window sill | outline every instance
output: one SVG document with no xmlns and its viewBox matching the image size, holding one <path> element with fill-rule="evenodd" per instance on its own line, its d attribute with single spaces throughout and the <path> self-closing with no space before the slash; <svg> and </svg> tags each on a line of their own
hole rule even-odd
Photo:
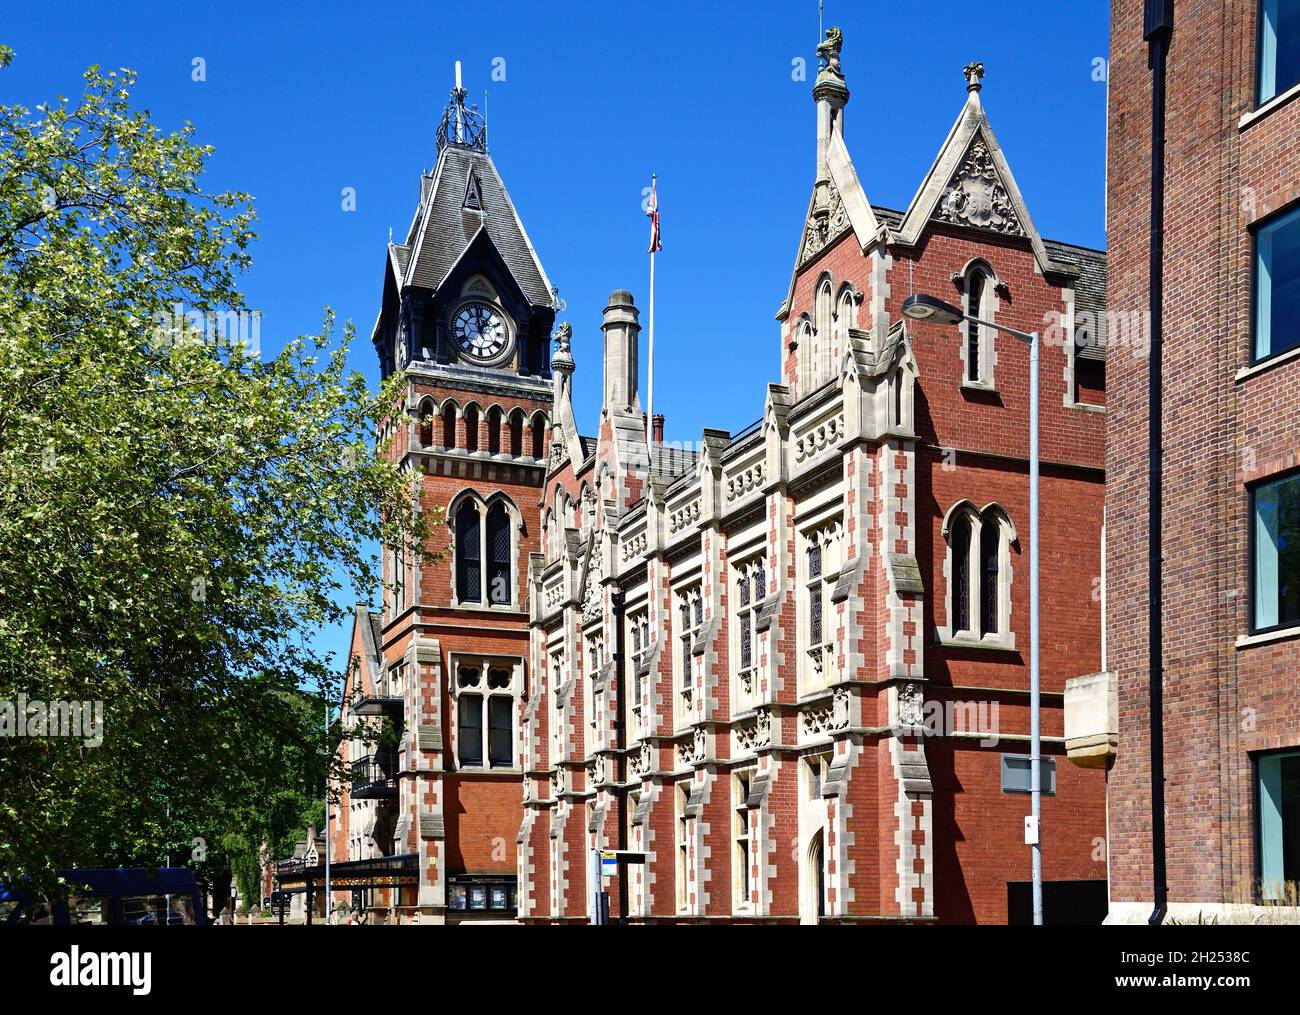
<svg viewBox="0 0 1300 1015">
<path fill-rule="evenodd" d="M 526 612 L 513 604 L 500 604 L 486 605 L 482 603 L 470 601 L 466 602 L 455 601 L 450 605 L 453 609 L 470 611 L 490 614 L 528 616 Z"/>
<path fill-rule="evenodd" d="M 1296 346 L 1239 370 L 1233 380 L 1239 382 L 1296 359 L 1300 357 L 1300 346 Z"/>
<path fill-rule="evenodd" d="M 963 379 L 959 387 L 964 391 L 975 392 L 985 394 L 994 393 L 998 390 L 994 384 L 980 381 L 972 381 Z"/>
<path fill-rule="evenodd" d="M 1238 650 L 1300 637 L 1300 624 L 1290 627 L 1258 634 L 1238 636 L 1234 647 Z"/>
<path fill-rule="evenodd" d="M 1067 407 L 1073 409 L 1096 413 L 1106 413 L 1106 405 L 1099 405 L 1074 401 L 1065 403 Z"/>
<path fill-rule="evenodd" d="M 987 651 L 1012 652 L 1017 651 L 1015 644 L 1014 635 L 1008 639 L 1003 637 L 980 639 L 972 637 L 950 636 L 940 631 L 937 640 L 938 646 L 945 648 Z"/>
<path fill-rule="evenodd" d="M 1243 131 L 1254 124 L 1265 118 L 1278 109 L 1288 104 L 1298 96 L 1300 96 L 1300 81 L 1285 91 L 1276 95 L 1260 106 L 1242 116 L 1239 121 L 1239 131 Z"/>
</svg>

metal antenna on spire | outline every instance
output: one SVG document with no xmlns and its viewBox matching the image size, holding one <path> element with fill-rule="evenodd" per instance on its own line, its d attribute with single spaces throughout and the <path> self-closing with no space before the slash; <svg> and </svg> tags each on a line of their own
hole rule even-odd
<svg viewBox="0 0 1300 1015">
<path fill-rule="evenodd" d="M 458 59 L 454 65 L 455 84 L 453 98 L 456 108 L 456 139 L 457 143 L 463 143 L 463 137 L 464 125 L 463 121 L 464 99 L 464 91 L 462 81 L 462 65 Z"/>
<path fill-rule="evenodd" d="M 457 60 L 454 65 L 454 84 L 448 104 L 444 111 L 436 136 L 437 151 L 440 155 L 448 145 L 486 151 L 486 134 L 484 117 L 473 106 L 467 107 L 465 103 L 467 92 L 463 86 L 461 61 Z"/>
<path fill-rule="evenodd" d="M 820 40 L 823 34 L 823 0 L 818 0 L 819 25 L 818 38 Z"/>
</svg>

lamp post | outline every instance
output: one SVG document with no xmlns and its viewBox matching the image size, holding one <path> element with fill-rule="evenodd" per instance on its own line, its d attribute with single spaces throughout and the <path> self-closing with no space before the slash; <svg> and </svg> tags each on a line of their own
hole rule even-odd
<svg viewBox="0 0 1300 1015">
<path fill-rule="evenodd" d="M 333 755 L 330 751 L 330 708 L 327 685 L 324 690 L 326 763 L 325 798 L 325 925 L 330 925 L 332 921 L 331 843 L 330 825 L 331 817 L 330 784 L 329 770 Z M 456 71 L 460 71 L 458 62 Z"/>
<path fill-rule="evenodd" d="M 1039 356 L 1040 338 L 1038 332 L 1027 333 L 973 317 L 956 307 L 928 294 L 915 294 L 906 299 L 902 308 L 903 315 L 913 320 L 956 325 L 966 320 L 1010 335 L 1028 345 L 1030 356 L 1030 419 L 1029 426 L 1030 512 L 1030 699 L 1031 721 L 1031 813 L 1026 821 L 1025 840 L 1032 848 L 1032 896 L 1034 925 L 1043 924 L 1041 830 L 1041 774 L 1039 624 Z"/>
</svg>

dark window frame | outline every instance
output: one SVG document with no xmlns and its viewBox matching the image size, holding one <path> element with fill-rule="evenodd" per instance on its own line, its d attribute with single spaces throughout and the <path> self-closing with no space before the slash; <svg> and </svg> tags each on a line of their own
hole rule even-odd
<svg viewBox="0 0 1300 1015">
<path fill-rule="evenodd" d="M 1001 635 L 1002 631 L 1001 604 L 1001 560 L 1002 538 L 1001 526 L 996 518 L 982 519 L 978 554 L 980 610 L 980 637 Z"/>
<path fill-rule="evenodd" d="M 981 309 L 985 287 L 991 283 L 991 279 L 982 266 L 976 265 L 969 270 L 966 281 L 967 320 L 963 322 L 966 326 L 966 356 L 964 380 L 968 385 L 982 383 L 981 366 L 981 357 L 982 326 L 971 318 L 982 318 Z"/>
<path fill-rule="evenodd" d="M 1258 298 L 1259 294 L 1259 240 L 1261 232 L 1291 216 L 1295 216 L 1300 229 L 1300 201 L 1294 201 L 1249 226 L 1251 237 L 1251 270 L 1250 289 L 1248 365 L 1252 367 L 1269 362 L 1279 357 L 1295 353 L 1300 347 L 1300 341 L 1282 350 L 1268 352 L 1261 356 L 1256 354 L 1259 326 Z"/>
<path fill-rule="evenodd" d="M 468 498 L 455 511 L 456 597 L 458 603 L 482 603 L 483 597 L 482 531 L 484 518 L 477 502 Z M 470 577 L 471 565 L 476 565 L 473 586 L 478 591 L 472 591 Z M 468 521 L 471 514 L 474 521 Z M 474 554 L 468 552 L 472 547 Z"/>
<path fill-rule="evenodd" d="M 1273 484 L 1295 479 L 1300 476 L 1300 466 L 1253 481 L 1247 488 L 1247 553 L 1248 575 L 1247 618 L 1247 631 L 1249 635 L 1261 635 L 1300 628 L 1300 619 L 1263 627 L 1256 627 L 1257 568 L 1256 563 L 1257 538 L 1256 509 L 1256 495 L 1259 489 Z"/>
<path fill-rule="evenodd" d="M 1250 753 L 1251 773 L 1251 802 L 1252 814 L 1251 833 L 1253 853 L 1252 901 L 1257 905 L 1264 904 L 1263 863 L 1263 848 L 1264 844 L 1262 832 L 1263 807 L 1261 762 L 1266 758 L 1291 755 L 1300 755 L 1300 749 L 1295 746 Z"/>
<path fill-rule="evenodd" d="M 457 768 L 484 768 L 484 694 L 476 692 L 457 694 L 457 709 L 456 713 L 458 738 L 457 749 Z M 474 705 L 478 711 L 478 725 L 474 727 L 466 721 L 465 712 L 466 706 Z M 467 748 L 472 747 L 478 752 L 477 761 L 467 756 Z M 467 730 L 477 728 L 477 735 L 467 735 Z"/>
<path fill-rule="evenodd" d="M 1254 67 L 1255 78 L 1253 90 L 1254 109 L 1261 109 L 1300 84 L 1300 77 L 1283 87 L 1274 89 L 1273 94 L 1266 98 L 1262 98 L 1263 72 L 1263 31 L 1265 23 L 1264 12 L 1265 0 L 1257 0 L 1255 7 L 1256 23 L 1254 37 L 1255 50 Z"/>
<path fill-rule="evenodd" d="M 970 588 L 970 553 L 974 535 L 971 520 L 963 511 L 954 521 L 949 542 L 952 564 L 950 571 L 950 578 L 952 597 L 952 616 L 949 621 L 950 633 L 954 637 L 960 634 L 974 634 L 972 619 Z"/>
</svg>

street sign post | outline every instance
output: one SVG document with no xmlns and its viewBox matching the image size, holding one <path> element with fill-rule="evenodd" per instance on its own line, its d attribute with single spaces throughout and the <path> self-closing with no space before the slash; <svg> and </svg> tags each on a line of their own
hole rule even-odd
<svg viewBox="0 0 1300 1015">
<path fill-rule="evenodd" d="M 609 921 L 609 895 L 604 890 L 604 879 L 617 877 L 621 864 L 644 864 L 646 860 L 646 853 L 623 850 L 611 850 L 591 849 L 590 873 L 592 889 L 591 904 L 591 924 L 596 925 L 607 925 Z"/>
</svg>

